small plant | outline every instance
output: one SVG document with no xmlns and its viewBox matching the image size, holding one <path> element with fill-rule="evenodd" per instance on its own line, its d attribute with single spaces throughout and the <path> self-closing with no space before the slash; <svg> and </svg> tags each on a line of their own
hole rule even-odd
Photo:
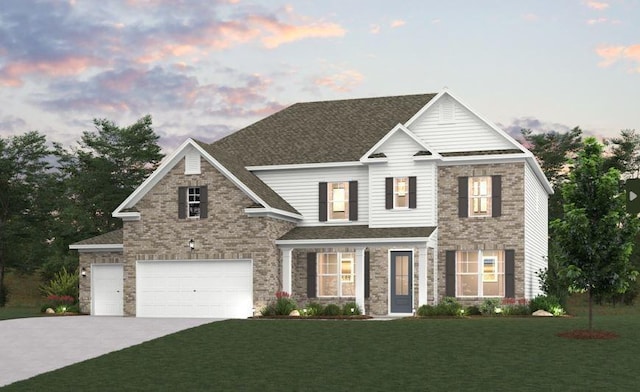
<svg viewBox="0 0 640 392">
<path fill-rule="evenodd" d="M 42 292 L 45 296 L 55 295 L 60 296 L 70 296 L 74 298 L 78 298 L 79 290 L 79 278 L 77 273 L 70 273 L 63 267 L 61 271 L 57 272 L 54 276 L 54 279 L 51 280 L 46 284 L 40 287 Z"/>
<path fill-rule="evenodd" d="M 434 315 L 435 311 L 434 312 L 434 308 L 432 305 L 424 304 L 419 307 L 416 314 L 421 317 L 432 316 Z"/>
<path fill-rule="evenodd" d="M 319 303 L 314 302 L 310 302 L 312 303 L 307 304 L 306 308 L 307 310 L 307 316 L 318 316 L 323 314 L 324 307 Z"/>
<path fill-rule="evenodd" d="M 262 308 L 260 312 L 262 316 L 266 316 L 268 317 L 277 315 L 276 314 L 275 304 L 271 303 Z"/>
<path fill-rule="evenodd" d="M 529 311 L 532 313 L 538 310 L 544 310 L 551 313 L 555 316 L 563 315 L 565 313 L 557 297 L 550 295 L 538 295 L 530 301 L 529 306 Z"/>
<path fill-rule="evenodd" d="M 489 315 L 493 315 L 502 313 L 501 303 L 501 299 L 497 298 L 486 298 L 480 306 L 480 310 L 481 314 L 486 316 Z"/>
<path fill-rule="evenodd" d="M 291 312 L 297 308 L 296 302 L 290 297 L 289 293 L 281 291 L 276 292 L 275 313 L 277 315 L 284 315 L 288 316 Z"/>
<path fill-rule="evenodd" d="M 74 298 L 69 296 L 48 295 L 45 302 L 41 307 L 41 311 L 44 312 L 49 308 L 53 309 L 57 313 L 64 313 L 68 312 L 77 311 L 77 306 L 73 306 L 76 302 Z"/>
<path fill-rule="evenodd" d="M 361 311 L 357 303 L 353 302 L 348 302 L 343 305 L 342 312 L 342 314 L 348 316 L 361 315 Z"/>
<path fill-rule="evenodd" d="M 466 314 L 470 316 L 475 315 L 480 315 L 482 314 L 479 307 L 476 305 L 471 305 L 466 308 Z"/>
<path fill-rule="evenodd" d="M 463 316 L 466 312 L 462 306 L 455 298 L 451 297 L 444 297 L 441 302 L 434 306 L 426 304 L 419 307 L 416 314 L 421 317 L 438 316 Z"/>
<path fill-rule="evenodd" d="M 342 310 L 339 305 L 333 304 L 329 304 L 324 308 L 323 315 L 328 316 L 336 316 L 341 315 L 342 311 Z"/>
</svg>

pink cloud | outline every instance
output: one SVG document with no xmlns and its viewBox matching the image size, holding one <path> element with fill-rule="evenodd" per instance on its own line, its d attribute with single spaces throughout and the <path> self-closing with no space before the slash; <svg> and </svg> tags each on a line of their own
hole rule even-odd
<svg viewBox="0 0 640 392">
<path fill-rule="evenodd" d="M 587 1 L 587 7 L 597 10 L 603 10 L 609 7 L 610 6 L 609 4 L 605 2 L 591 1 Z"/>
<path fill-rule="evenodd" d="M 607 67 L 615 63 L 623 61 L 632 63 L 632 67 L 631 71 L 640 73 L 640 43 L 635 45 L 625 46 L 601 46 L 596 49 L 596 54 L 602 58 L 602 60 L 598 65 L 602 67 Z"/>
<path fill-rule="evenodd" d="M 391 28 L 395 28 L 403 26 L 406 24 L 406 21 L 398 19 L 396 20 L 391 21 L 390 26 Z"/>
<path fill-rule="evenodd" d="M 326 22 L 314 22 L 298 25 L 284 23 L 274 19 L 256 15 L 251 15 L 248 19 L 253 26 L 270 34 L 260 39 L 265 47 L 270 49 L 275 48 L 285 43 L 297 41 L 308 38 L 317 38 L 340 37 L 345 35 L 346 31 L 338 24 Z"/>
<path fill-rule="evenodd" d="M 369 32 L 372 34 L 377 34 L 379 33 L 381 29 L 380 25 L 374 24 L 372 25 L 371 26 Z"/>
<path fill-rule="evenodd" d="M 93 66 L 99 65 L 104 62 L 93 58 L 85 57 L 69 57 L 45 61 L 20 61 L 11 63 L 0 69 L 0 84 L 11 87 L 18 87 L 23 85 L 23 78 L 28 75 L 36 74 L 40 74 L 57 77 L 62 76 L 76 75 Z"/>
<path fill-rule="evenodd" d="M 598 18 L 596 19 L 591 19 L 587 20 L 587 24 L 592 25 L 604 23 L 605 23 L 609 20 L 606 18 Z"/>
<path fill-rule="evenodd" d="M 326 87 L 334 91 L 341 92 L 349 92 L 362 83 L 364 76 L 360 72 L 353 70 L 346 70 L 341 72 L 331 75 L 316 79 L 313 83 L 317 86 Z"/>
</svg>

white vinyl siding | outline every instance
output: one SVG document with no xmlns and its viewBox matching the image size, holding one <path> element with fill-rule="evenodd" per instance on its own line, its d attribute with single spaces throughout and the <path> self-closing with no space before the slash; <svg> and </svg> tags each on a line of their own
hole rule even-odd
<svg viewBox="0 0 640 392">
<path fill-rule="evenodd" d="M 442 103 L 436 103 L 412 123 L 409 127 L 420 139 L 440 153 L 455 152 L 511 149 L 518 148 L 470 111 L 452 99 L 449 104 L 453 104 L 453 113 L 446 113 L 447 120 L 452 118 L 456 121 L 442 121 L 440 107 Z"/>
<path fill-rule="evenodd" d="M 525 260 L 525 297 L 532 298 L 542 293 L 539 286 L 539 282 L 536 272 L 547 267 L 546 258 L 548 254 L 548 195 L 538 180 L 533 171 L 528 164 L 525 167 L 525 225 L 524 234 L 525 250 L 524 254 Z"/>
<path fill-rule="evenodd" d="M 397 132 L 382 145 L 376 152 L 384 153 L 387 158 L 387 163 L 369 164 L 369 221 L 370 227 L 382 227 L 433 226 L 437 225 L 436 207 L 437 183 L 437 167 L 434 161 L 414 161 L 413 156 L 423 148 L 403 132 Z M 417 204 L 415 209 L 385 209 L 385 178 L 390 177 L 396 178 L 416 176 L 416 190 Z"/>
<path fill-rule="evenodd" d="M 254 172 L 258 177 L 275 191 L 304 217 L 303 221 L 298 224 L 304 226 L 324 225 L 329 224 L 364 225 L 368 224 L 368 178 L 366 166 L 349 167 L 317 168 L 274 170 L 262 170 Z M 319 198 L 319 182 L 347 182 L 349 181 L 358 181 L 358 220 L 354 221 L 332 222 L 319 222 L 318 218 Z"/>
</svg>

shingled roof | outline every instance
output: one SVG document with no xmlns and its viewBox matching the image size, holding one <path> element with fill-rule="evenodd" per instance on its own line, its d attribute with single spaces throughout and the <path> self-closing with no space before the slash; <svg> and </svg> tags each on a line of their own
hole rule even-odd
<svg viewBox="0 0 640 392">
<path fill-rule="evenodd" d="M 437 227 L 409 227 L 387 228 L 371 228 L 366 225 L 350 225 L 348 226 L 306 226 L 296 227 L 279 238 L 279 240 L 305 240 L 328 239 L 367 239 L 422 238 L 428 238 Z"/>
<path fill-rule="evenodd" d="M 96 236 L 71 244 L 70 249 L 76 249 L 79 247 L 97 245 L 123 245 L 123 229 L 118 229 L 113 231 L 109 232 Z"/>
<path fill-rule="evenodd" d="M 356 161 L 399 123 L 405 123 L 431 100 L 436 94 L 409 95 L 356 99 L 299 103 L 293 105 L 213 143 L 214 150 L 223 151 L 246 166 L 253 166 Z"/>
</svg>

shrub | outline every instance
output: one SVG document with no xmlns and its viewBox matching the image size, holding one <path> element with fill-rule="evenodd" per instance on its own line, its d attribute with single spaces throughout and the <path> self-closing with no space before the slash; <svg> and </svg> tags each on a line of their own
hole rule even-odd
<svg viewBox="0 0 640 392">
<path fill-rule="evenodd" d="M 480 311 L 482 315 L 493 315 L 498 314 L 502 312 L 501 299 L 497 298 L 486 298 L 480 306 Z"/>
<path fill-rule="evenodd" d="M 49 296 L 53 295 L 60 296 L 70 296 L 74 298 L 78 298 L 79 290 L 79 278 L 77 272 L 69 273 L 63 266 L 62 270 L 56 273 L 53 279 L 46 284 L 41 286 L 41 290 L 45 296 Z"/>
<path fill-rule="evenodd" d="M 557 297 L 550 295 L 538 295 L 530 301 L 529 306 L 529 312 L 532 313 L 538 310 L 544 310 L 549 312 L 556 316 L 564 314 L 564 310 L 560 304 L 559 300 Z"/>
<path fill-rule="evenodd" d="M 445 297 L 441 302 L 434 306 L 425 304 L 419 307 L 417 311 L 417 315 L 422 317 L 437 316 L 459 316 L 464 314 L 465 312 L 462 306 L 455 298 L 449 297 Z"/>
<path fill-rule="evenodd" d="M 261 309 L 261 312 L 260 312 L 262 316 L 267 316 L 267 317 L 276 315 L 275 304 L 271 303 Z"/>
<path fill-rule="evenodd" d="M 479 307 L 476 305 L 471 305 L 466 308 L 466 314 L 469 315 L 480 315 L 482 314 Z"/>
<path fill-rule="evenodd" d="M 44 312 L 49 308 L 53 309 L 56 313 L 60 313 L 71 312 L 72 307 L 76 302 L 75 298 L 65 295 L 61 296 L 55 295 L 50 295 L 46 297 L 45 303 L 41 307 L 41 311 Z"/>
<path fill-rule="evenodd" d="M 426 304 L 420 306 L 417 311 L 417 315 L 421 317 L 431 316 L 435 315 L 434 307 L 431 305 Z"/>
<path fill-rule="evenodd" d="M 341 307 L 335 304 L 328 304 L 324 309 L 322 314 L 326 316 L 337 316 L 341 314 L 342 312 Z"/>
<path fill-rule="evenodd" d="M 343 305 L 342 312 L 343 315 L 351 316 L 354 315 L 361 315 L 361 311 L 357 303 L 353 302 L 348 302 Z"/>
<path fill-rule="evenodd" d="M 284 315 L 288 316 L 293 310 L 296 310 L 297 306 L 296 302 L 292 299 L 288 293 L 283 291 L 278 291 L 280 292 L 276 292 L 275 313 L 277 315 Z"/>
<path fill-rule="evenodd" d="M 306 315 L 309 316 L 315 316 L 322 315 L 323 313 L 324 308 L 320 303 L 312 302 L 308 304 L 307 304 L 306 308 L 307 310 Z"/>
</svg>

